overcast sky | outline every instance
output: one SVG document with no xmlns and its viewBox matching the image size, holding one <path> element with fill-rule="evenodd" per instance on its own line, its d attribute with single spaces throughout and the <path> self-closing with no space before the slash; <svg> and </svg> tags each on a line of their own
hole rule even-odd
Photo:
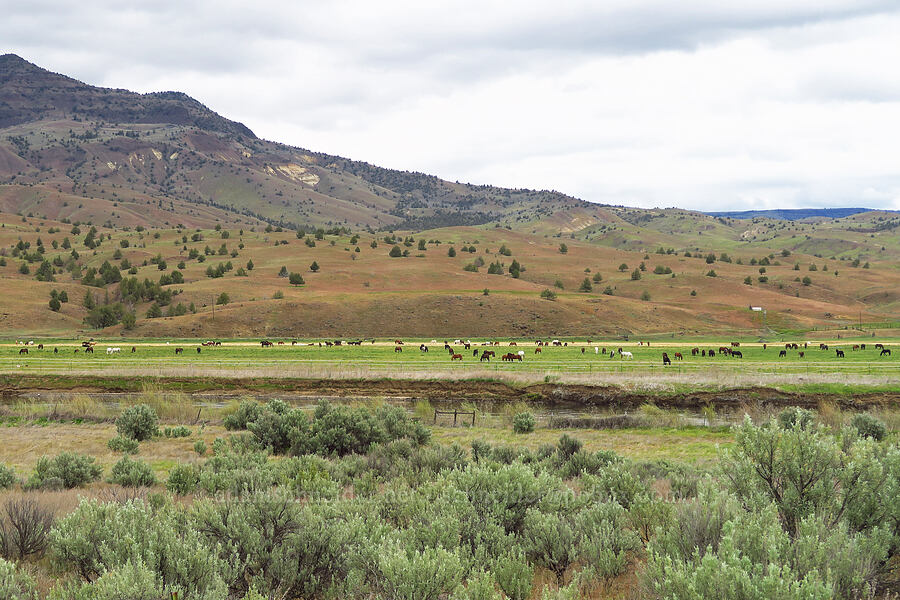
<svg viewBox="0 0 900 600">
<path fill-rule="evenodd" d="M 641 0 L 511 2 L 338 0 L 245 2 L 233 0 L 157 0 L 146 2 L 0 0 L 0 53 L 13 52 L 48 69 L 94 84 L 142 91 L 182 90 L 226 117 L 243 122 L 261 137 L 399 169 L 427 172 L 451 180 L 557 190 L 595 202 L 708 210 L 834 206 L 900 207 L 900 4 L 895 0 Z"/>
</svg>

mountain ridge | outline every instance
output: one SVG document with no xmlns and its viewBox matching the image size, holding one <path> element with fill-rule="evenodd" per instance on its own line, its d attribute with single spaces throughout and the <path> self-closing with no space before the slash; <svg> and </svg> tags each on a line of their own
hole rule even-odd
<svg viewBox="0 0 900 600">
<path fill-rule="evenodd" d="M 768 218 L 791 221 L 819 217 L 838 219 L 866 212 L 880 211 L 885 212 L 894 212 L 880 209 L 857 207 L 846 207 L 824 208 L 776 209 L 768 209 L 737 211 L 704 211 L 704 213 L 715 217 L 723 217 L 739 219 Z"/>
<path fill-rule="evenodd" d="M 245 125 L 224 118 L 180 91 L 144 94 L 92 86 L 38 67 L 15 55 L 4 55 L 0 62 L 0 183 L 49 188 L 56 195 L 69 188 L 71 194 L 124 202 L 146 203 L 149 199 L 173 206 L 169 212 L 191 213 L 191 206 L 203 206 L 292 228 L 338 224 L 377 228 L 422 228 L 493 223 L 506 226 L 549 218 L 555 214 L 576 211 L 585 222 L 596 223 L 614 219 L 603 207 L 558 192 L 501 188 L 450 182 L 422 173 L 387 169 L 367 163 L 260 139 Z M 43 209 L 39 205 L 29 206 L 53 217 L 79 218 L 54 205 L 49 213 Z M 102 218 L 103 209 L 99 205 L 89 210 L 91 218 Z M 16 196 L 28 196 L 20 189 Z"/>
</svg>

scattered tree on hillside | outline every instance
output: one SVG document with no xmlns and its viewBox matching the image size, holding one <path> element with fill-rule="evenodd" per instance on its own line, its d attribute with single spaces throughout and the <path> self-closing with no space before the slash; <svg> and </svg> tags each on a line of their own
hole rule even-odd
<svg viewBox="0 0 900 600">
<path fill-rule="evenodd" d="M 313 273 L 318 272 L 320 268 L 316 261 L 313 261 L 310 265 L 310 269 Z"/>
<path fill-rule="evenodd" d="M 566 244 L 565 243 L 561 243 L 559 246 L 559 252 L 563 254 L 565 254 L 568 252 L 568 248 Z"/>
<path fill-rule="evenodd" d="M 402 256 L 402 251 L 399 246 L 400 245 L 394 245 L 391 249 L 389 253 L 389 256 L 393 258 L 400 257 Z"/>
<path fill-rule="evenodd" d="M 591 292 L 593 288 L 591 281 L 588 277 L 585 277 L 582 282 L 579 288 L 579 292 Z"/>
<path fill-rule="evenodd" d="M 289 275 L 289 283 L 292 285 L 303 285 L 305 282 L 301 274 L 292 272 Z"/>
</svg>

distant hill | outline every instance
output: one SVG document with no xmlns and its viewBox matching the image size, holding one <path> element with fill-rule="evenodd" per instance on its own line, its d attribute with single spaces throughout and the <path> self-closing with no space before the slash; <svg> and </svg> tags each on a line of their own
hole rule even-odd
<svg viewBox="0 0 900 600">
<path fill-rule="evenodd" d="M 121 225 L 182 223 L 188 226 L 245 218 L 296 229 L 334 225 L 380 229 L 426 229 L 435 227 L 492 224 L 508 226 L 550 219 L 563 212 L 562 226 L 571 220 L 591 224 L 610 220 L 603 207 L 558 192 L 481 186 L 447 181 L 422 173 L 386 169 L 362 162 L 259 139 L 247 126 L 221 116 L 180 91 L 140 94 L 124 90 L 95 87 L 39 67 L 13 54 L 0 56 L 0 210 L 30 212 L 54 217 L 104 222 L 113 214 Z"/>
<path fill-rule="evenodd" d="M 703 213 L 678 209 L 645 209 L 594 204 L 556 191 L 505 188 L 448 181 L 423 173 L 387 169 L 367 163 L 260 139 L 251 130 L 179 92 L 142 94 L 92 86 L 41 68 L 13 55 L 0 56 L 0 280 L 5 292 L 0 307 L 0 328 L 7 336 L 24 332 L 95 335 L 94 326 L 120 332 L 125 311 L 137 318 L 130 335 L 375 337 L 602 336 L 760 335 L 764 325 L 790 338 L 803 331 L 821 331 L 860 322 L 894 325 L 900 321 L 900 213 L 857 208 Z M 54 311 L 48 303 L 55 289 L 70 298 Z M 746 305 L 768 306 L 765 325 Z M 212 312 L 210 304 L 225 291 L 229 301 Z"/>
<path fill-rule="evenodd" d="M 768 218 L 782 220 L 793 221 L 819 217 L 837 219 L 875 210 L 868 208 L 807 208 L 803 209 L 776 209 L 766 210 L 732 211 L 706 212 L 706 214 L 716 217 L 723 217 L 739 219 Z"/>
</svg>

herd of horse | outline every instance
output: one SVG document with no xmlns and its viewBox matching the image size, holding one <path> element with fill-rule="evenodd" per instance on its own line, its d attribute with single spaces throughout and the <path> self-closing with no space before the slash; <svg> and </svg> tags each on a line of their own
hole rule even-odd
<svg viewBox="0 0 900 600">
<path fill-rule="evenodd" d="M 473 341 L 456 339 L 452 343 L 444 340 L 443 347 L 452 361 L 463 361 L 463 351 L 472 351 L 472 356 L 482 362 L 487 362 L 496 357 L 496 352 L 483 347 L 499 347 L 502 342 L 486 341 L 476 345 Z M 743 357 L 739 342 L 732 342 L 727 346 L 708 348 L 693 347 L 690 351 L 691 357 L 712 358 L 723 356 L 739 359 Z M 587 354 L 592 347 L 594 354 L 627 360 L 634 359 L 633 353 L 620 347 L 607 349 L 598 345 L 592 345 L 592 340 L 587 340 L 587 346 L 580 346 L 580 354 Z M 327 347 L 362 345 L 364 340 L 334 340 L 304 343 L 293 339 L 291 345 Z M 797 357 L 803 360 L 809 348 L 808 343 L 792 343 L 785 343 L 778 353 L 778 358 L 786 358 L 791 351 L 797 351 Z M 534 354 L 542 354 L 544 347 L 568 347 L 569 343 L 555 339 L 551 341 L 535 340 Z M 523 362 L 527 352 L 518 349 L 501 355 L 501 360 L 505 362 Z M 44 351 L 44 343 L 16 341 L 16 345 L 21 346 L 18 351 L 19 355 L 29 355 L 29 347 Z M 671 358 L 668 352 L 662 352 L 662 365 L 670 365 L 675 361 L 684 361 L 683 352 L 673 352 Z M 92 339 L 84 342 L 73 351 L 93 355 L 96 342 Z M 873 347 L 880 357 L 891 356 L 891 349 L 877 342 Z M 195 349 L 198 354 L 202 352 L 202 347 L 218 347 L 223 343 L 215 340 L 202 341 Z M 285 341 L 260 340 L 260 347 L 265 348 L 286 345 Z M 865 343 L 849 345 L 849 352 L 864 352 L 868 349 Z M 403 353 L 404 342 L 399 339 L 393 340 L 395 353 Z M 122 353 L 122 347 L 110 346 L 106 348 L 107 356 Z M 834 349 L 836 358 L 845 358 L 846 347 Z M 429 344 L 421 343 L 418 350 L 424 354 L 430 351 Z M 821 351 L 830 351 L 829 345 L 821 342 L 817 348 Z M 182 347 L 174 347 L 174 355 L 181 355 L 186 350 Z M 508 347 L 518 347 L 519 342 L 509 341 Z M 763 352 L 769 349 L 769 344 L 762 343 Z M 650 347 L 650 343 L 641 341 L 638 345 Z M 129 352 L 136 353 L 138 348 L 132 345 Z M 54 346 L 53 353 L 58 354 L 60 349 Z M 438 344 L 437 340 L 431 340 L 431 344 Z M 366 340 L 375 345 L 376 340 Z"/>
</svg>

